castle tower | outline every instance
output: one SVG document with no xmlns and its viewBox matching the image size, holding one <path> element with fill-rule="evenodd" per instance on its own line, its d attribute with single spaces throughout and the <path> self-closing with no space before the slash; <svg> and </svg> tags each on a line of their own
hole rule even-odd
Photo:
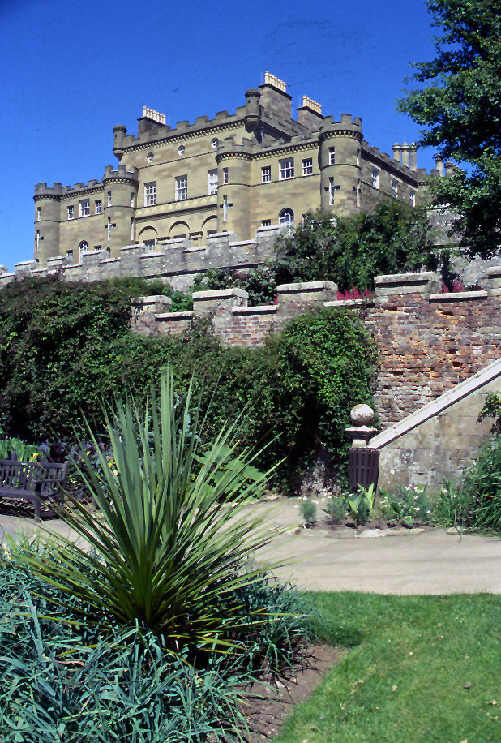
<svg viewBox="0 0 501 743">
<path fill-rule="evenodd" d="M 120 164 L 115 171 L 111 165 L 106 166 L 103 180 L 104 190 L 104 211 L 106 236 L 104 244 L 112 257 L 118 257 L 120 248 L 134 241 L 134 220 L 138 188 L 138 174 L 136 168 L 128 170 L 125 165 Z"/>
<path fill-rule="evenodd" d="M 251 211 L 249 207 L 250 201 L 251 171 L 250 152 L 252 145 L 252 141 L 244 139 L 242 144 L 237 144 L 230 138 L 225 140 L 219 145 L 216 159 L 218 166 L 218 197 L 217 201 L 218 227 L 218 232 L 228 231 L 240 236 L 249 234 Z"/>
<path fill-rule="evenodd" d="M 338 213 L 347 215 L 356 212 L 360 204 L 361 186 L 361 157 L 362 123 L 360 118 L 352 118 L 351 114 L 342 114 L 340 122 L 334 122 L 330 116 L 325 117 L 320 128 L 320 140 L 319 163 L 321 174 L 321 208 L 327 211 L 332 210 Z"/>
<path fill-rule="evenodd" d="M 35 189 L 34 200 L 35 204 L 34 245 L 34 258 L 42 266 L 46 266 L 48 258 L 59 256 L 59 236 L 60 206 L 59 197 L 62 192 L 62 183 L 55 183 L 53 187 L 48 187 L 46 183 L 37 183 Z"/>
</svg>

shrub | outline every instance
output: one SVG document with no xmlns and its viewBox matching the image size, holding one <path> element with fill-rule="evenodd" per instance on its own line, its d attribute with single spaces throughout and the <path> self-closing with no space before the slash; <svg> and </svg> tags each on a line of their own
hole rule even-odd
<svg viewBox="0 0 501 743">
<path fill-rule="evenodd" d="M 269 304 L 273 302 L 276 294 L 276 278 L 274 270 L 269 266 L 263 266 L 244 274 L 240 271 L 227 269 L 213 269 L 197 276 L 193 286 L 193 291 L 199 291 L 232 288 L 242 288 L 248 292 L 248 306 L 255 306 L 261 304 Z"/>
<path fill-rule="evenodd" d="M 465 502 L 469 503 L 467 525 L 476 528 L 486 528 L 501 531 L 501 435 L 494 435 L 481 449 L 475 462 L 467 471 L 460 487 L 462 496 Z"/>
<path fill-rule="evenodd" d="M 338 465 L 345 458 L 344 430 L 352 404 L 369 401 L 376 368 L 375 345 L 359 320 L 350 311 L 324 310 L 298 318 L 261 349 L 223 348 L 204 322 L 198 323 L 182 337 L 145 338 L 128 330 L 130 293 L 138 294 L 138 287 L 111 287 L 102 283 L 69 285 L 51 280 L 16 282 L 1 290 L 0 315 L 0 423 L 6 434 L 32 442 L 66 440 L 69 446 L 88 435 L 82 422 L 85 417 L 97 435 L 105 435 L 101 402 L 112 399 L 117 391 L 145 402 L 151 383 L 157 379 L 161 368 L 170 364 L 177 388 L 186 390 L 194 372 L 194 391 L 201 394 L 200 403 L 206 421 L 200 435 L 207 442 L 237 410 L 246 409 L 237 429 L 243 446 L 251 442 L 260 446 L 273 441 L 260 457 L 258 465 L 265 469 L 277 461 L 286 459 L 275 477 L 294 480 L 295 473 L 323 447 Z"/>
<path fill-rule="evenodd" d="M 423 266 L 436 270 L 440 262 L 440 258 L 431 240 L 431 233 L 425 209 L 413 209 L 395 200 L 379 204 L 373 212 L 332 219 L 332 214 L 323 212 L 309 213 L 291 236 L 281 236 L 275 244 L 276 255 L 271 265 L 278 284 L 300 281 L 321 280 L 331 280 L 337 283 L 340 290 L 345 291 L 355 287 L 359 290 L 372 289 L 374 277 L 379 274 L 386 274 L 417 270 Z"/>
<path fill-rule="evenodd" d="M 70 601 L 77 596 L 85 606 L 125 624 L 139 622 L 140 626 L 159 632 L 167 648 L 174 652 L 185 646 L 193 653 L 227 644 L 226 624 L 238 625 L 235 615 L 237 589 L 262 577 L 265 568 L 245 571 L 248 558 L 269 541 L 273 533 L 258 516 L 243 515 L 243 509 L 265 486 L 266 476 L 248 472 L 251 455 L 246 451 L 235 458 L 232 427 L 223 429 L 204 450 L 198 435 L 198 416 L 190 385 L 184 401 L 174 390 L 172 373 L 162 374 L 158 404 L 153 390 L 152 402 L 140 408 L 132 401 L 118 403 L 115 412 L 106 416 L 106 425 L 113 456 L 112 466 L 93 440 L 100 466 L 82 456 L 82 473 L 98 512 L 94 515 L 76 499 L 59 510 L 60 516 L 94 551 L 56 535 L 49 557 L 33 555 L 30 550 L 19 551 L 18 560 L 42 579 L 57 586 Z M 232 499 L 231 509 L 223 502 Z"/>
<path fill-rule="evenodd" d="M 300 501 L 300 508 L 305 527 L 308 528 L 312 527 L 316 523 L 317 517 L 317 510 L 315 502 L 306 498 Z"/>
<path fill-rule="evenodd" d="M 239 589 L 238 611 L 247 618 L 261 612 L 266 619 L 250 626 L 248 634 L 239 637 L 242 647 L 237 663 L 220 654 L 213 654 L 207 667 L 195 668 L 184 659 L 165 654 L 165 646 L 157 635 L 137 627 L 123 628 L 104 615 L 96 616 L 89 610 L 84 611 L 77 597 L 64 598 L 59 589 L 43 583 L 29 571 L 19 570 L 14 547 L 13 555 L 0 555 L 0 652 L 2 659 L 0 670 L 0 725 L 3 743 L 57 743 L 107 743 L 112 740 L 140 743 L 197 743 L 228 740 L 242 722 L 239 707 L 243 684 L 249 681 L 248 672 L 267 662 L 279 669 L 290 663 L 305 632 L 304 617 L 305 608 L 294 590 L 264 581 Z"/>
</svg>

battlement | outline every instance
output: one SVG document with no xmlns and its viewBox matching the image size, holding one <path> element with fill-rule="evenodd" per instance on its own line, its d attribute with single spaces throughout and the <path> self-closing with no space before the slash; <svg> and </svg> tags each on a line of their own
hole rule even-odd
<svg viewBox="0 0 501 743">
<path fill-rule="evenodd" d="M 103 182 L 110 180 L 119 179 L 121 180 L 126 179 L 132 181 L 138 181 L 138 169 L 134 167 L 128 169 L 124 164 L 119 164 L 115 170 L 112 165 L 106 165 L 104 175 Z"/>
<path fill-rule="evenodd" d="M 331 132 L 334 134 L 341 131 L 350 130 L 358 136 L 361 135 L 362 129 L 362 119 L 359 117 L 355 117 L 351 114 L 343 113 L 339 120 L 335 120 L 332 115 L 324 116 L 320 126 L 320 132 L 324 137 Z"/>
<path fill-rule="evenodd" d="M 84 191 L 91 189 L 102 187 L 102 182 L 97 179 L 90 179 L 87 183 L 79 182 L 73 185 L 68 185 L 64 186 L 59 182 L 55 182 L 52 186 L 48 186 L 46 182 L 39 183 L 35 184 L 34 200 L 38 197 L 53 197 L 55 198 Z"/>
<path fill-rule="evenodd" d="M 65 258 L 58 256 L 53 260 L 49 260 L 46 267 L 41 267 L 34 259 L 16 264 L 14 273 L 0 273 L 0 287 L 11 281 L 30 275 L 40 277 L 52 275 L 56 272 L 62 281 L 93 281 L 125 276 L 131 276 L 168 281 L 175 289 L 185 291 L 191 287 L 196 276 L 210 269 L 221 268 L 227 269 L 250 270 L 266 263 L 273 255 L 273 245 L 280 231 L 279 226 L 275 225 L 264 229 L 258 229 L 254 240 L 239 241 L 236 235 L 230 232 L 216 233 L 208 236 L 206 245 L 192 245 L 189 238 L 174 238 L 162 240 L 154 251 L 141 243 L 122 246 L 119 258 L 110 258 L 106 249 L 88 251 L 82 255 L 81 262 L 77 264 L 69 264 Z"/>
</svg>

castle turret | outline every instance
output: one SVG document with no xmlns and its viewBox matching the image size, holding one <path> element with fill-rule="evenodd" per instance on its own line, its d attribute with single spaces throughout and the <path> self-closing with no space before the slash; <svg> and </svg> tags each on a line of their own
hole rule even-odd
<svg viewBox="0 0 501 743">
<path fill-rule="evenodd" d="M 261 92 L 257 89 L 250 89 L 245 92 L 246 100 L 246 104 L 245 127 L 248 132 L 257 132 L 260 120 L 260 102 Z"/>
<path fill-rule="evenodd" d="M 115 171 L 111 165 L 106 166 L 103 180 L 104 188 L 104 211 L 106 236 L 105 247 L 109 250 L 111 257 L 117 257 L 121 247 L 130 243 L 134 238 L 134 218 L 137 201 L 138 181 L 138 173 L 136 168 L 127 169 L 125 165 L 120 164 Z"/>
<path fill-rule="evenodd" d="M 355 212 L 360 202 L 361 176 L 361 157 L 362 123 L 360 118 L 352 118 L 351 114 L 342 114 L 340 122 L 334 122 L 330 116 L 324 118 L 320 130 L 320 146 L 319 161 L 321 173 L 321 207 L 325 210 L 334 209 L 341 214 L 349 214 Z"/>
<path fill-rule="evenodd" d="M 113 129 L 113 153 L 118 159 L 120 161 L 124 151 L 123 146 L 124 140 L 126 136 L 127 131 L 125 125 L 116 125 Z"/>
<path fill-rule="evenodd" d="M 251 181 L 250 155 L 253 141 L 244 139 L 242 144 L 236 144 L 231 137 L 219 144 L 216 159 L 218 166 L 218 232 L 229 231 L 241 237 L 250 234 L 250 210 L 247 206 L 250 202 L 249 193 Z"/>
<path fill-rule="evenodd" d="M 55 183 L 52 187 L 48 187 L 46 183 L 37 183 L 35 187 L 34 200 L 35 204 L 34 245 L 34 257 L 41 267 L 46 266 L 49 258 L 59 255 L 59 245 L 60 203 L 59 198 L 62 193 L 62 183 Z"/>
</svg>

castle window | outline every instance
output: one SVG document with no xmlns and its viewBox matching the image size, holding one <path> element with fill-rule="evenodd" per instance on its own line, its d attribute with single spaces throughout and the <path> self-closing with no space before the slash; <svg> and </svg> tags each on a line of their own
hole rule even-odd
<svg viewBox="0 0 501 743">
<path fill-rule="evenodd" d="M 397 198 L 398 196 L 398 181 L 394 179 L 391 182 L 391 189 L 392 197 Z"/>
<path fill-rule="evenodd" d="M 280 167 L 280 179 L 288 179 L 294 177 L 294 162 L 293 158 L 286 158 L 279 161 Z"/>
<path fill-rule="evenodd" d="M 40 235 L 40 231 L 38 230 L 36 230 L 35 243 L 35 253 L 38 253 L 39 249 L 39 245 L 41 237 Z"/>
<path fill-rule="evenodd" d="M 379 182 L 380 174 L 378 169 L 373 169 L 371 175 L 371 184 L 373 188 L 378 189 L 379 189 Z"/>
<path fill-rule="evenodd" d="M 95 214 L 101 214 L 102 212 L 102 201 L 100 200 L 96 200 L 95 203 Z"/>
<path fill-rule="evenodd" d="M 87 199 L 79 201 L 79 216 L 81 217 L 85 217 L 90 215 L 90 204 L 89 199 Z"/>
<path fill-rule="evenodd" d="M 146 157 L 146 160 L 148 164 L 151 164 L 153 160 L 154 156 L 152 152 L 149 152 Z"/>
<path fill-rule="evenodd" d="M 334 204 L 335 194 L 335 187 L 334 178 L 330 176 L 329 181 L 329 204 L 332 205 Z"/>
<path fill-rule="evenodd" d="M 294 220 L 293 210 L 289 208 L 285 208 L 280 211 L 279 216 L 279 224 L 284 232 L 292 232 Z"/>
<path fill-rule="evenodd" d="M 411 190 L 409 193 L 409 204 L 411 207 L 415 207 L 415 192 Z"/>
<path fill-rule="evenodd" d="M 130 197 L 130 206 L 131 208 L 135 208 L 135 193 L 133 192 L 131 192 Z"/>
<path fill-rule="evenodd" d="M 187 199 L 187 175 L 182 175 L 175 178 L 175 200 L 178 201 Z"/>
<path fill-rule="evenodd" d="M 313 163 L 312 158 L 307 158 L 302 160 L 302 172 L 303 176 L 309 175 L 312 174 L 313 170 Z"/>
<path fill-rule="evenodd" d="M 87 241 L 81 241 L 79 245 L 79 251 L 80 259 L 81 261 L 82 256 L 84 253 L 88 252 L 89 247 Z"/>
<path fill-rule="evenodd" d="M 154 248 L 155 246 L 155 238 L 151 239 L 144 240 L 144 246 L 148 248 Z"/>
<path fill-rule="evenodd" d="M 229 171 L 228 167 L 224 167 L 226 168 L 223 168 L 223 183 L 226 184 L 229 182 Z"/>
<path fill-rule="evenodd" d="M 69 205 L 68 207 L 67 205 L 67 219 L 69 220 L 74 219 L 74 207 L 73 205 Z"/>
<path fill-rule="evenodd" d="M 271 166 L 270 165 L 262 167 L 262 182 L 264 183 L 271 182 Z"/>
<path fill-rule="evenodd" d="M 218 173 L 216 168 L 212 170 L 208 171 L 208 195 L 212 195 L 217 193 L 218 181 Z"/>
<path fill-rule="evenodd" d="M 335 153 L 335 147 L 330 147 L 329 150 L 329 165 L 335 165 L 336 160 Z"/>
<path fill-rule="evenodd" d="M 211 146 L 214 149 L 216 149 L 218 145 L 218 140 L 219 139 L 216 138 L 212 139 Z"/>
<path fill-rule="evenodd" d="M 41 207 L 37 207 L 36 210 L 36 220 L 37 222 L 41 221 Z"/>
<path fill-rule="evenodd" d="M 95 245 L 94 247 L 93 245 L 93 250 L 96 251 L 100 251 L 102 249 L 102 245 Z"/>
<path fill-rule="evenodd" d="M 184 145 L 180 145 L 178 148 L 178 155 L 181 156 L 185 153 L 185 147 Z"/>
<path fill-rule="evenodd" d="M 266 219 L 262 220 L 261 224 L 263 227 L 270 226 L 271 226 L 272 223 L 271 219 Z"/>
<path fill-rule="evenodd" d="M 156 204 L 156 182 L 144 183 L 144 206 L 151 206 Z"/>
<path fill-rule="evenodd" d="M 107 203 L 108 207 L 112 206 L 112 192 L 111 190 L 107 192 Z"/>
</svg>

